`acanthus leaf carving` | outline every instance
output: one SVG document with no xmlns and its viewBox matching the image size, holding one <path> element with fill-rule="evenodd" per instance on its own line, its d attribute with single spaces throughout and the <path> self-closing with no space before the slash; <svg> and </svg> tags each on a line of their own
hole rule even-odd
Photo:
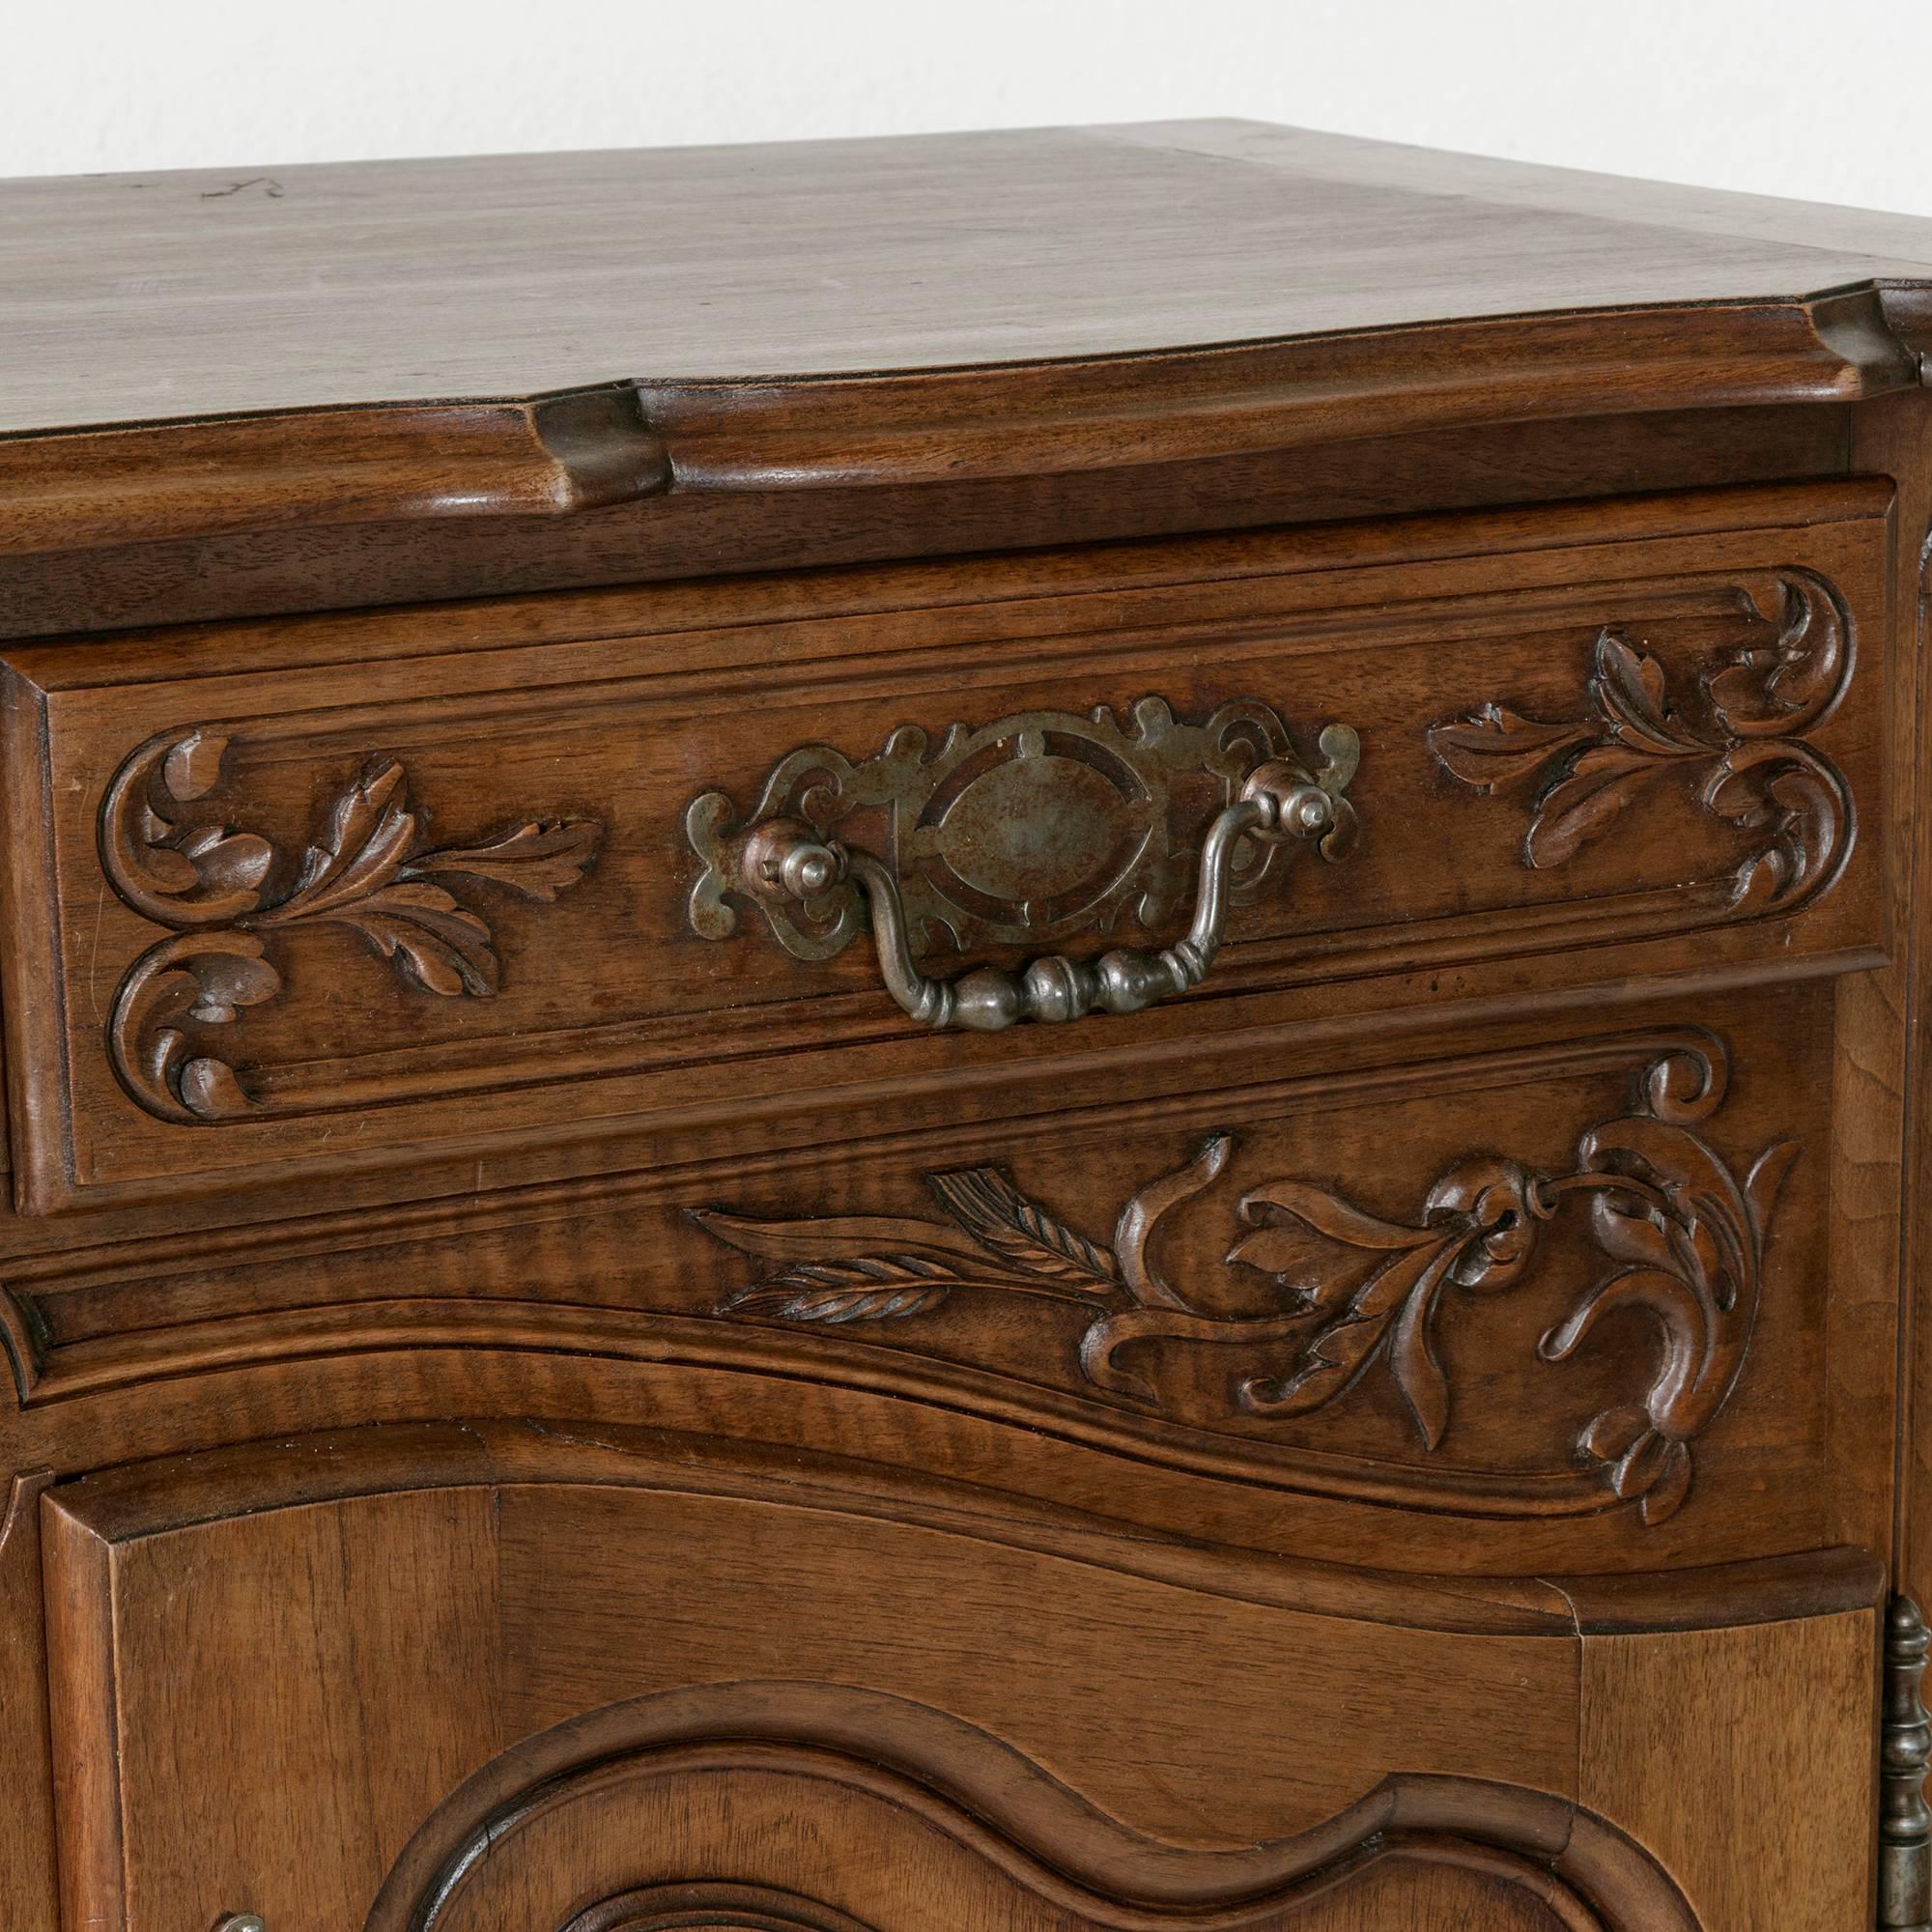
<svg viewBox="0 0 1932 1932">
<path fill-rule="evenodd" d="M 1810 572 L 1786 570 L 1764 589 L 1737 591 L 1750 617 L 1773 628 L 1773 639 L 1733 653 L 1699 679 L 1701 716 L 1693 717 L 1672 692 L 1661 662 L 1612 626 L 1597 634 L 1580 719 L 1530 719 L 1493 700 L 1429 729 L 1430 751 L 1450 775 L 1487 796 L 1535 786 L 1522 862 L 1536 870 L 1560 866 L 1606 832 L 1635 799 L 1670 771 L 1690 775 L 1702 809 L 1756 837 L 1729 874 L 1726 910 L 1732 918 L 1787 908 L 1828 887 L 1851 850 L 1856 825 L 1851 792 L 1840 771 L 1802 736 L 1826 716 L 1843 690 L 1852 667 L 1848 618 L 1828 584 Z"/>
<path fill-rule="evenodd" d="M 595 856 L 603 828 L 589 820 L 532 820 L 477 846 L 423 849 L 403 766 L 393 758 L 373 758 L 333 803 L 324 832 L 306 846 L 285 892 L 270 895 L 281 857 L 270 840 L 181 810 L 209 799 L 219 782 L 229 739 L 206 729 L 143 747 L 117 772 L 102 802 L 100 847 L 105 875 L 129 908 L 172 931 L 130 965 L 117 989 L 107 1027 L 110 1058 L 125 1087 L 141 1105 L 164 1120 L 189 1124 L 242 1117 L 260 1108 L 242 1073 L 220 1056 L 198 1050 L 199 1029 L 235 1023 L 242 1010 L 277 997 L 284 980 L 269 956 L 271 938 L 298 925 L 341 924 L 356 933 L 419 990 L 441 997 L 490 997 L 501 986 L 501 963 L 490 923 L 439 880 L 468 876 L 546 903 L 577 879 Z"/>
<path fill-rule="evenodd" d="M 1250 1360 L 1230 1381 L 1231 1406 L 1252 1418 L 1293 1420 L 1329 1409 L 1379 1367 L 1398 1390 L 1426 1453 L 1437 1452 L 1450 1431 L 1454 1397 L 1434 1339 L 1444 1300 L 1501 1294 L 1518 1286 L 1536 1261 L 1543 1229 L 1577 1201 L 1593 1243 L 1611 1265 L 1542 1337 L 1537 1354 L 1550 1365 L 1570 1359 L 1610 1311 L 1631 1307 L 1649 1317 L 1661 1341 L 1657 1368 L 1640 1400 L 1610 1406 L 1581 1428 L 1577 1450 L 1617 1500 L 1637 1504 L 1647 1524 L 1664 1521 L 1690 1493 L 1692 1447 L 1734 1389 L 1756 1320 L 1771 1212 L 1799 1149 L 1786 1139 L 1763 1150 L 1741 1181 L 1698 1129 L 1722 1100 L 1726 1075 L 1717 1042 L 1668 1051 L 1648 1067 L 1639 1110 L 1585 1131 L 1570 1172 L 1546 1173 L 1490 1154 L 1457 1162 L 1428 1189 L 1414 1223 L 1385 1220 L 1338 1194 L 1291 1177 L 1266 1180 L 1242 1193 L 1225 1264 L 1268 1276 L 1282 1303 L 1275 1313 L 1240 1318 L 1211 1312 L 1168 1280 L 1151 1250 L 1163 1217 L 1214 1185 L 1226 1168 L 1234 1136 L 1212 1135 L 1189 1162 L 1140 1188 L 1120 1210 L 1111 1248 L 1080 1235 L 993 1166 L 929 1176 L 947 1221 L 882 1215 L 767 1220 L 700 1208 L 692 1217 L 711 1235 L 773 1269 L 724 1298 L 721 1316 L 825 1325 L 917 1320 L 960 1294 L 1016 1293 L 1080 1309 L 1079 1370 L 1093 1387 L 1151 1407 L 1161 1402 L 1155 1380 L 1121 1358 L 1144 1346 L 1241 1348 Z"/>
</svg>

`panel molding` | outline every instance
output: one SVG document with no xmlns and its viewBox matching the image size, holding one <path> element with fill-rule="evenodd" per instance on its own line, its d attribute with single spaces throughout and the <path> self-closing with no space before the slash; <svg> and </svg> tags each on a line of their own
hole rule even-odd
<svg viewBox="0 0 1932 1932">
<path fill-rule="evenodd" d="M 1192 717 L 1243 688 L 1324 716 L 1358 697 L 1369 648 L 1415 687 L 1431 650 L 1463 668 L 1365 748 L 1361 865 L 1293 915 L 1250 910 L 1184 1019 L 1153 1015 L 1131 1038 L 980 1047 L 989 1084 L 1022 1084 L 1038 1065 L 1095 1053 L 1117 1065 L 1198 1033 L 1274 1024 L 1293 991 L 1298 1021 L 1351 1025 L 1435 1004 L 1439 974 L 1478 998 L 1577 979 L 1674 973 L 1711 983 L 1843 971 L 1869 962 L 1881 942 L 1863 888 L 1877 856 L 1842 810 L 1797 926 L 1774 949 L 1715 929 L 1792 911 L 1790 895 L 1740 904 L 1716 828 L 1688 819 L 1681 869 L 1607 844 L 1548 887 L 1516 878 L 1507 825 L 1442 772 L 1424 741 L 1440 704 L 1543 677 L 1545 633 L 1587 642 L 1605 625 L 1649 636 L 1673 674 L 1706 656 L 1776 660 L 1796 649 L 1787 585 L 1811 585 L 1819 636 L 1849 611 L 1869 611 L 1882 493 L 1862 482 L 1733 494 L 1725 528 L 1716 504 L 1656 499 L 1595 538 L 1561 512 L 1507 528 L 1472 514 L 1462 553 L 1424 579 L 1407 553 L 1444 545 L 1453 519 L 1294 556 L 1200 560 L 1196 580 L 1103 559 L 1075 582 L 1005 583 L 919 611 L 864 583 L 846 587 L 837 623 L 807 605 L 678 610 L 652 638 L 648 672 L 607 617 L 585 637 L 435 635 L 407 657 L 377 642 L 347 683 L 339 664 L 302 663 L 298 639 L 265 635 L 255 676 L 137 672 L 125 657 L 28 648 L 7 658 L 14 728 L 11 984 L 56 987 L 57 997 L 9 1001 L 19 1204 L 26 1213 L 119 1208 L 312 1179 L 322 1145 L 331 1186 L 476 1153 L 569 1161 L 573 1149 L 660 1130 L 779 1121 L 799 1096 L 773 1085 L 772 1056 L 786 1050 L 829 1112 L 926 1093 L 945 1061 L 853 974 L 787 976 L 745 948 L 722 966 L 739 998 L 711 1000 L 663 923 L 681 916 L 694 881 L 676 824 L 696 778 L 651 753 L 670 730 L 719 734 L 715 780 L 738 787 L 795 733 L 766 747 L 734 721 L 787 705 L 838 742 L 870 742 L 882 701 L 901 720 L 980 714 L 976 697 L 1076 709 L 1152 688 L 1211 646 L 1213 670 L 1172 696 Z M 440 798 L 463 748 L 482 737 L 575 770 L 572 795 L 534 796 L 528 773 L 490 808 L 571 811 L 607 827 L 599 891 L 516 933 L 510 954 L 529 957 L 494 1015 L 421 1014 L 355 979 L 367 1016 L 334 1033 L 288 1011 L 257 1012 L 277 969 L 253 949 L 266 927 L 207 963 L 217 987 L 203 998 L 191 950 L 226 927 L 182 930 L 183 894 L 121 895 L 99 927 L 102 849 L 191 868 L 196 839 L 248 868 L 261 854 L 189 812 L 178 831 L 99 818 L 94 773 L 197 738 L 225 741 L 253 822 L 292 840 L 319 781 L 350 784 L 377 747 Z M 1842 779 L 1841 801 L 1869 789 L 1873 760 L 1860 733 L 1873 677 L 1861 674 L 1806 745 Z M 1481 846 L 1480 891 L 1447 890 L 1440 866 L 1401 873 L 1396 830 L 1411 814 Z M 145 1028 L 131 981 L 119 1000 L 118 1077 L 95 1032 L 133 959 L 158 947 L 148 978 L 190 997 Z M 183 1158 L 180 1128 L 214 1120 L 222 1151 Z M 1476 547 L 1507 540 L 1520 571 L 1505 587 Z M 545 963 L 563 940 L 585 947 L 583 969 L 559 977 Z M 300 960 L 318 997 L 333 980 L 320 946 Z M 477 909 L 452 903 L 433 916 L 465 926 Z M 154 1074 L 159 1035 L 184 1041 Z M 278 921 L 278 897 L 242 917 Z M 356 1114 L 354 1135 L 318 1117 Z M 67 909 L 48 932 L 49 888 Z"/>
<path fill-rule="evenodd" d="M 700 1883 L 638 1889 L 611 1895 L 575 1915 L 560 1932 L 877 1932 L 851 1917 L 798 1894 L 772 1888 L 740 1884 Z"/>
<path fill-rule="evenodd" d="M 1018 1891 L 1108 1927 L 1262 1926 L 1329 1887 L 1353 1881 L 1381 1858 L 1416 1858 L 1466 1863 L 1527 1889 L 1577 1929 L 1638 1923 L 1649 1932 L 1699 1932 L 1698 1922 L 1673 1884 L 1638 1847 L 1561 1797 L 1472 1778 L 1400 1774 L 1315 1829 L 1240 1850 L 1196 1850 L 1149 1839 L 1100 1811 L 1029 1759 L 972 1724 L 907 1699 L 850 1687 L 773 1681 L 718 1684 L 608 1706 L 516 1746 L 473 1776 L 426 1821 L 395 1862 L 365 1922 L 364 1932 L 432 1932 L 464 1922 L 464 1893 L 517 1868 L 519 1837 L 542 1820 L 626 1783 L 746 1768 L 842 1786 L 949 1837 L 999 1871 Z"/>
<path fill-rule="evenodd" d="M 588 1211 L 676 1212 L 751 1262 L 748 1277 L 691 1294 L 640 1284 L 630 1305 L 472 1294 L 412 1267 L 414 1291 L 264 1309 L 249 1270 L 278 1259 L 340 1252 L 342 1234 L 282 1228 L 223 1257 L 228 1307 L 185 1320 L 167 1303 L 165 1257 L 131 1249 L 100 1272 L 44 1276 L 8 1291 L 23 1406 L 31 1409 L 180 1378 L 410 1351 L 538 1353 L 795 1382 L 961 1414 L 1188 1472 L 1321 1498 L 1501 1520 L 1586 1518 L 1625 1508 L 1662 1524 L 1688 1493 L 1691 1446 L 1722 1410 L 1746 1363 L 1763 1284 L 1773 1203 L 1798 1148 L 1784 1136 L 1740 1166 L 1706 1134 L 1725 1096 L 1730 1048 L 1704 1028 L 1669 1027 L 1467 1049 L 1058 1117 L 1057 1132 L 1101 1153 L 1122 1135 L 1210 1133 L 1207 1154 L 1134 1191 L 1109 1245 L 1077 1235 L 1053 1208 L 1092 1221 L 1087 1203 L 1033 1203 L 1005 1179 L 998 1153 L 1038 1144 L 1039 1123 L 1019 1121 L 974 1133 L 984 1168 L 945 1168 L 952 1128 L 876 1136 L 811 1158 L 808 1171 L 835 1204 L 851 1175 L 925 1160 L 964 1206 L 968 1223 L 864 1215 L 766 1221 L 699 1205 L 719 1182 L 797 1178 L 796 1155 L 633 1175 L 501 1199 L 493 1216 L 466 1205 L 357 1221 L 355 1245 L 365 1252 L 478 1228 L 569 1221 Z M 1213 1186 L 1239 1133 L 1336 1107 L 1477 1095 L 1610 1074 L 1625 1077 L 1634 1111 L 1607 1110 L 1582 1132 L 1573 1169 L 1543 1172 L 1504 1158 L 1456 1159 L 1434 1187 L 1418 1182 L 1412 1222 L 1367 1217 L 1345 1197 L 1285 1176 L 1228 1200 L 1236 1269 L 1279 1278 L 1276 1312 L 1243 1321 L 1207 1313 L 1194 1283 L 1174 1284 L 1160 1255 L 1164 1216 Z M 1587 1228 L 1610 1270 L 1587 1277 L 1544 1333 L 1544 1360 L 1557 1364 L 1584 1347 L 1600 1314 L 1630 1307 L 1652 1325 L 1657 1353 L 1629 1363 L 1629 1394 L 1557 1426 L 1581 1433 L 1575 1457 L 1516 1468 L 1442 1459 L 1454 1394 L 1436 1367 L 1432 1331 L 1445 1298 L 1479 1337 L 1485 1294 L 1516 1286 L 1558 1219 Z M 940 1291 L 1065 1329 L 1069 1310 L 1086 1322 L 1071 1379 L 997 1368 L 920 1347 L 921 1318 Z M 1345 1430 L 1361 1378 L 1386 1368 L 1410 1395 L 1411 1433 L 1432 1422 L 1420 1460 L 1356 1448 Z M 1169 1350 L 1227 1360 L 1230 1399 L 1217 1412 L 1163 1406 L 1157 1377 Z M 63 1340 L 62 1302 L 73 1296 L 84 1326 L 98 1289 L 115 1325 Z M 1328 1440 L 1284 1439 L 1261 1424 L 1330 1418 Z M 787 1312 L 819 1296 L 834 1317 L 839 1293 L 860 1298 L 855 1319 L 800 1319 Z M 853 1279 L 826 1289 L 827 1257 Z"/>
</svg>

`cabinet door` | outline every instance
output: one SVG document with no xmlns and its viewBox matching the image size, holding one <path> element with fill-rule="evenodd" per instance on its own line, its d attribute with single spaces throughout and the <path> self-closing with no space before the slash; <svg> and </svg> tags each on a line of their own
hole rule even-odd
<svg viewBox="0 0 1932 1932">
<path fill-rule="evenodd" d="M 1431 1581 L 1228 1552 L 865 1465 L 650 1434 L 500 1426 L 376 1429 L 120 1469 L 56 1488 L 43 1502 L 66 1924 L 204 1932 L 227 1914 L 257 1913 L 276 1932 L 629 1932 L 676 1927 L 885 1932 L 1560 1927 L 1848 1932 L 1868 1922 L 1877 1565 L 1844 1551 L 1622 1582 Z"/>
</svg>

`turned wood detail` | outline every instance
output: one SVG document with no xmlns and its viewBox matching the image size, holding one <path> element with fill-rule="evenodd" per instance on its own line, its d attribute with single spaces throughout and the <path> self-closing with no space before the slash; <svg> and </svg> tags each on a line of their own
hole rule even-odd
<svg viewBox="0 0 1932 1932">
<path fill-rule="evenodd" d="M 1928 1762 L 1932 1760 L 1932 1729 L 1919 1692 L 1928 1654 L 1928 1631 L 1917 1603 L 1903 1596 L 1892 1599 L 1886 1617 L 1881 1752 L 1879 1925 L 1889 1932 L 1923 1932 L 1932 1918 L 1932 1815 L 1923 1793 Z"/>
<path fill-rule="evenodd" d="M 1728 1075 L 1721 1045 L 1673 1047 L 1648 1066 L 1639 1109 L 1583 1132 L 1570 1172 L 1543 1173 L 1503 1155 L 1478 1155 L 1453 1165 L 1427 1191 L 1413 1222 L 1390 1222 L 1293 1177 L 1266 1180 L 1242 1194 L 1226 1265 L 1261 1271 L 1280 1293 L 1277 1312 L 1245 1320 L 1209 1312 L 1166 1276 L 1151 1249 L 1164 1217 L 1218 1181 L 1236 1142 L 1232 1133 L 1211 1134 L 1191 1161 L 1138 1189 L 1119 1210 L 1111 1246 L 1090 1239 L 991 1165 L 927 1176 L 945 1219 L 869 1214 L 774 1220 L 696 1208 L 692 1218 L 716 1237 L 769 1266 L 719 1304 L 724 1318 L 830 1326 L 912 1321 L 956 1299 L 1002 1293 L 1070 1306 L 1083 1320 L 1078 1364 L 1092 1388 L 1158 1410 L 1161 1393 L 1147 1365 L 1173 1349 L 1236 1348 L 1245 1356 L 1231 1384 L 1231 1406 L 1249 1416 L 1293 1420 L 1329 1407 L 1378 1367 L 1395 1382 L 1426 1451 L 1438 1450 L 1449 1431 L 1453 1395 L 1433 1338 L 1442 1302 L 1508 1292 L 1534 1263 L 1541 1230 L 1570 1207 L 1584 1211 L 1594 1242 L 1612 1265 L 1540 1340 L 1540 1357 L 1554 1364 L 1574 1356 L 1605 1316 L 1628 1308 L 1648 1315 L 1662 1343 L 1656 1370 L 1640 1398 L 1604 1409 L 1582 1431 L 1577 1452 L 1620 1502 L 1636 1502 L 1649 1525 L 1671 1517 L 1690 1490 L 1692 1442 L 1722 1407 L 1738 1378 L 1756 1319 L 1771 1211 L 1800 1147 L 1790 1139 L 1769 1145 L 1741 1177 L 1696 1129 L 1720 1106 Z"/>
<path fill-rule="evenodd" d="M 149 742 L 126 761 L 107 788 L 100 813 L 100 855 L 107 880 L 129 908 L 174 932 L 136 958 L 119 983 L 107 1027 L 108 1052 L 125 1089 L 141 1105 L 163 1120 L 190 1124 L 246 1116 L 263 1104 L 229 1060 L 199 1050 L 202 1028 L 226 1025 L 282 992 L 283 979 L 270 956 L 275 936 L 299 925 L 346 926 L 395 964 L 410 986 L 442 998 L 488 997 L 499 990 L 502 969 L 491 925 L 442 882 L 460 877 L 547 902 L 575 883 L 596 854 L 603 827 L 584 819 L 529 820 L 469 845 L 424 849 L 403 765 L 391 758 L 374 757 L 333 804 L 326 826 L 293 867 L 270 839 L 190 810 L 209 797 L 220 779 L 228 738 L 210 729 Z"/>
<path fill-rule="evenodd" d="M 1639 794 L 1669 774 L 1690 779 L 1703 809 L 1752 836 L 1728 878 L 1730 917 L 1787 909 L 1828 888 L 1849 857 L 1855 832 L 1854 806 L 1844 776 L 1802 737 L 1840 697 L 1853 667 L 1849 618 L 1830 585 L 1811 572 L 1779 572 L 1766 588 L 1735 590 L 1750 615 L 1774 629 L 1771 639 L 1728 654 L 1697 678 L 1697 696 L 1687 704 L 1659 661 L 1619 629 L 1605 626 L 1596 639 L 1581 718 L 1545 720 L 1524 716 L 1495 701 L 1430 728 L 1429 746 L 1443 769 L 1485 795 L 1529 788 L 1533 806 L 1521 851 L 1524 866 L 1538 869 L 1559 866 L 1608 829 Z"/>
</svg>

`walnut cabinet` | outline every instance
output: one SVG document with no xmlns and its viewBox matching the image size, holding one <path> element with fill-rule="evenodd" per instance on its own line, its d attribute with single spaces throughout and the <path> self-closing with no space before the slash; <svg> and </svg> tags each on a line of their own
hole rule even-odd
<svg viewBox="0 0 1932 1932">
<path fill-rule="evenodd" d="M 863 142 L 17 182 L 0 186 L 0 981 L 7 1078 L 0 1252 L 0 1926 L 23 1932 L 1842 1932 L 1931 1921 L 1918 1594 L 1932 1586 L 1926 1295 L 1927 561 L 1932 510 L 1932 223 L 1545 171 L 1247 124 L 1207 123 Z"/>
</svg>

